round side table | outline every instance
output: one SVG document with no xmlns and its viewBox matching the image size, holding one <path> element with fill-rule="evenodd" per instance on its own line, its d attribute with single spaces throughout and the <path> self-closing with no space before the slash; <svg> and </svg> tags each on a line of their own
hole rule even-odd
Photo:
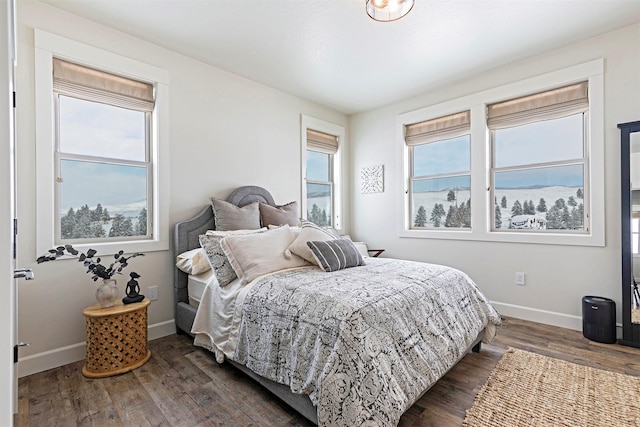
<svg viewBox="0 0 640 427">
<path fill-rule="evenodd" d="M 146 299 L 141 302 L 124 305 L 120 303 L 108 308 L 100 308 L 99 304 L 93 305 L 84 309 L 83 314 L 86 319 L 86 363 L 82 370 L 83 375 L 92 378 L 98 378 L 111 376 L 128 372 L 141 366 L 149 360 L 151 353 L 147 346 L 147 308 L 151 302 Z"/>
</svg>

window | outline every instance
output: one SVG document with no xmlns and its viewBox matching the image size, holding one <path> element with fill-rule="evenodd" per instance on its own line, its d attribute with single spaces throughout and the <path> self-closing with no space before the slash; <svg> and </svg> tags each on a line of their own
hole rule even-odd
<svg viewBox="0 0 640 427">
<path fill-rule="evenodd" d="M 151 114 L 154 106 L 153 85 L 141 82 L 53 58 L 53 91 L 56 110 L 56 208 L 55 213 L 56 241 L 73 244 L 95 242 L 105 239 L 124 240 L 147 239 L 152 233 L 152 225 L 149 220 L 153 215 L 152 191 L 153 175 L 150 159 L 150 144 Z"/>
<path fill-rule="evenodd" d="M 594 246 L 605 245 L 604 96 L 604 60 L 598 59 L 398 115 L 396 130 L 399 166 L 403 174 L 397 200 L 402 212 L 398 217 L 398 233 L 399 237 Z M 468 210 L 455 227 L 446 227 L 446 212 L 461 208 L 463 201 Z M 453 117 L 468 114 L 468 127 L 455 133 L 447 133 L 449 127 L 456 128 Z"/>
<path fill-rule="evenodd" d="M 128 252 L 163 250 L 169 249 L 168 150 L 168 73 L 160 68 L 36 29 L 35 34 L 36 174 L 36 249 L 38 254 L 58 245 L 70 243 L 79 248 L 91 246 L 104 255 L 122 249 Z"/>
<path fill-rule="evenodd" d="M 302 177 L 302 213 L 306 219 L 321 226 L 330 226 L 339 230 L 343 228 L 341 210 L 342 205 L 341 172 L 342 165 L 341 155 L 345 132 L 343 127 L 306 116 L 302 116 Z"/>
<path fill-rule="evenodd" d="M 333 210 L 334 189 L 333 174 L 333 157 L 338 148 L 338 144 L 337 137 L 309 129 L 307 129 L 306 184 L 306 218 L 310 221 L 320 226 L 332 226 Z"/>
<path fill-rule="evenodd" d="M 488 106 L 488 126 L 491 131 L 492 161 L 491 176 L 492 180 L 491 193 L 493 204 L 493 230 L 515 230 L 527 232 L 544 232 L 560 230 L 571 233 L 588 231 L 588 198 L 589 192 L 587 176 L 588 165 L 585 130 L 588 107 L 588 83 L 584 82 L 528 96 L 494 104 Z"/>
<path fill-rule="evenodd" d="M 405 140 L 408 147 L 411 166 L 410 187 L 410 227 L 416 229 L 463 228 L 471 228 L 471 201 L 470 196 L 471 186 L 470 163 L 470 113 L 468 111 L 405 126 Z"/>
</svg>

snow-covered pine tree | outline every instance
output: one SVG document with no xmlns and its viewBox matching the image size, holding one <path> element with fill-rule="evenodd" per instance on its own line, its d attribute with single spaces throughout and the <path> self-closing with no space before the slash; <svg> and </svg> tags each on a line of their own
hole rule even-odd
<svg viewBox="0 0 640 427">
<path fill-rule="evenodd" d="M 523 213 L 523 209 L 522 205 L 519 200 L 516 200 L 513 205 L 511 210 L 512 216 L 518 215 L 522 215 Z"/>
<path fill-rule="evenodd" d="M 414 227 L 425 227 L 427 222 L 426 211 L 424 207 L 425 206 L 419 206 L 414 222 Z"/>
<path fill-rule="evenodd" d="M 541 213 L 543 213 L 547 211 L 547 209 L 546 202 L 544 198 L 540 198 L 538 205 L 536 208 L 537 211 Z"/>
<path fill-rule="evenodd" d="M 147 234 L 147 212 L 146 208 L 142 208 L 138 216 L 137 220 L 136 229 L 136 233 L 134 233 L 138 236 L 146 236 Z"/>
</svg>

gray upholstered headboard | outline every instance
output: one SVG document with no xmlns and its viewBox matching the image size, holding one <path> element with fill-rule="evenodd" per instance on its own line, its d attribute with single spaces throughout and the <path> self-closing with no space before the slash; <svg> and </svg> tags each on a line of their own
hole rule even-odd
<svg viewBox="0 0 640 427">
<path fill-rule="evenodd" d="M 174 225 L 174 255 L 176 256 L 183 252 L 200 247 L 199 240 L 199 235 L 204 234 L 207 230 L 215 229 L 213 210 L 209 204 L 192 218 Z M 190 331 L 195 317 L 196 309 L 188 303 L 188 275 L 174 266 L 175 320 L 177 333 L 185 333 L 192 335 Z M 306 395 L 292 393 L 288 387 L 263 378 L 250 371 L 245 367 L 231 361 L 234 366 L 246 373 L 317 425 L 317 415 L 316 408 Z M 272 206 L 276 206 L 271 194 L 263 188 L 255 186 L 244 186 L 238 188 L 231 193 L 227 201 L 241 207 L 256 201 L 267 203 Z"/>
<path fill-rule="evenodd" d="M 185 221 L 179 222 L 174 225 L 174 258 L 186 251 L 200 247 L 199 236 L 209 230 L 215 229 L 214 217 L 211 205 L 207 205 L 194 217 Z M 189 334 L 195 317 L 196 310 L 193 306 L 189 305 L 187 284 L 189 276 L 174 266 L 174 317 L 178 334 L 184 332 Z M 241 207 L 257 201 L 263 202 L 275 207 L 274 199 L 266 189 L 256 186 L 242 186 L 233 191 L 226 200 L 237 206 Z"/>
</svg>

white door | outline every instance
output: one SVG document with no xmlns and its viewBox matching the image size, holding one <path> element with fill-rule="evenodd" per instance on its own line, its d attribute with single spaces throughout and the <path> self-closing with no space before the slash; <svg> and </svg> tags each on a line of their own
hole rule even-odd
<svg viewBox="0 0 640 427">
<path fill-rule="evenodd" d="M 13 351 L 15 343 L 15 288 L 14 271 L 15 267 L 14 238 L 15 199 L 14 184 L 14 129 L 13 84 L 12 79 L 15 53 L 13 32 L 14 24 L 13 13 L 14 1 L 0 2 L 0 388 L 0 426 L 13 426 L 13 415 L 17 408 L 16 370 L 13 361 Z"/>
</svg>

